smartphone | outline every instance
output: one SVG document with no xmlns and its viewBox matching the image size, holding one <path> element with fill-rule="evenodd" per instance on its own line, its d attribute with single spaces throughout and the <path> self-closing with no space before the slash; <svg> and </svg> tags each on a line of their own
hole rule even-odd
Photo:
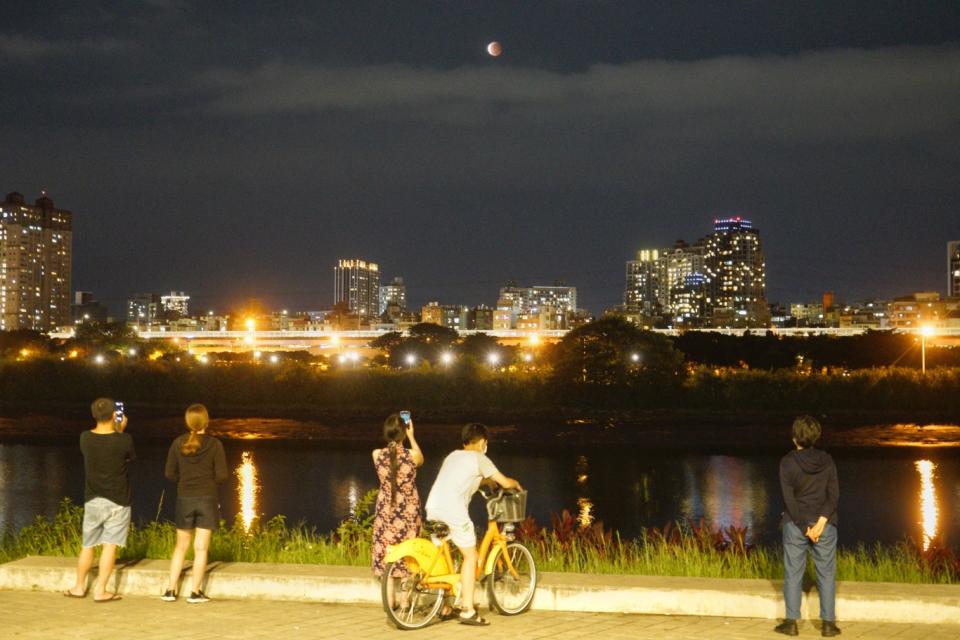
<svg viewBox="0 0 960 640">
<path fill-rule="evenodd" d="M 405 424 L 409 424 L 411 419 L 411 412 L 408 410 L 403 410 L 399 412 L 399 416 Z"/>
<path fill-rule="evenodd" d="M 119 401 L 115 402 L 115 409 L 116 415 L 115 420 L 118 424 L 122 422 L 124 415 L 124 403 Z"/>
</svg>

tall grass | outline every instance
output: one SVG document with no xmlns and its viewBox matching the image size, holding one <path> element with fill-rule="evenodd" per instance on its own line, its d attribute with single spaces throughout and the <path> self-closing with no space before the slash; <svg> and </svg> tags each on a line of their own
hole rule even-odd
<svg viewBox="0 0 960 640">
<path fill-rule="evenodd" d="M 778 580 L 783 578 L 782 551 L 776 546 L 762 547 L 746 544 L 746 529 L 715 529 L 702 523 L 645 530 L 639 539 L 623 539 L 599 523 L 581 527 L 567 511 L 553 517 L 551 527 L 539 527 L 532 518 L 517 526 L 517 537 L 531 548 L 540 570 L 600 574 L 733 578 Z M 335 532 L 324 533 L 300 524 L 289 526 L 281 515 L 255 525 L 247 532 L 239 521 L 214 533 L 210 549 L 210 560 L 226 561 L 370 566 L 371 508 L 377 492 L 371 491 L 358 503 L 353 516 L 340 524 Z M 838 579 L 854 581 L 943 584 L 960 582 L 960 562 L 951 550 L 935 546 L 925 553 L 909 540 L 893 545 L 860 546 L 837 551 Z M 80 548 L 83 509 L 66 499 L 52 521 L 40 516 L 18 532 L 7 531 L 0 541 L 0 563 L 30 555 L 53 556 L 77 556 Z M 127 546 L 120 551 L 120 559 L 169 559 L 174 548 L 175 530 L 171 522 L 152 522 L 131 528 Z M 813 582 L 812 568 L 808 568 L 808 580 Z"/>
</svg>

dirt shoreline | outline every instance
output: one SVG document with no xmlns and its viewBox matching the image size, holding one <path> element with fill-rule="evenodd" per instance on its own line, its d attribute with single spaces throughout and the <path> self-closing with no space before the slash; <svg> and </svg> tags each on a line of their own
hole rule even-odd
<svg viewBox="0 0 960 640">
<path fill-rule="evenodd" d="M 521 412 L 488 414 L 481 411 L 469 416 L 459 412 L 428 412 L 420 414 L 414 411 L 419 437 L 456 447 L 461 426 L 469 420 L 489 424 L 497 441 L 509 446 L 535 446 L 542 449 L 600 448 L 614 446 L 641 446 L 647 448 L 697 450 L 782 450 L 794 413 L 719 413 L 671 411 L 629 412 L 594 412 L 572 416 L 569 412 Z M 328 446 L 352 448 L 379 444 L 383 416 L 340 411 L 267 410 L 252 416 L 249 408 L 211 407 L 211 430 L 224 439 L 323 444 Z M 818 416 L 825 426 L 824 448 L 895 447 L 960 447 L 960 420 L 953 416 L 856 412 Z M 0 441 L 60 441 L 74 438 L 91 424 L 84 407 L 55 407 L 45 411 L 5 410 L 0 418 Z M 130 406 L 131 431 L 137 438 L 167 440 L 182 432 L 182 415 L 168 406 Z"/>
</svg>

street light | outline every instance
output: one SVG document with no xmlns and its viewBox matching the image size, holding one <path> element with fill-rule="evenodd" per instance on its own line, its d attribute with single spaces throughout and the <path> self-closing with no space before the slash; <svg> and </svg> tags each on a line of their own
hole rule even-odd
<svg viewBox="0 0 960 640">
<path fill-rule="evenodd" d="M 492 366 L 496 366 L 500 360 L 500 355 L 496 352 L 492 352 L 488 354 L 488 361 Z"/>
<path fill-rule="evenodd" d="M 632 353 L 630 357 L 631 361 L 637 364 L 640 360 L 640 355 L 637 353 Z"/>
<path fill-rule="evenodd" d="M 444 352 L 441 356 L 441 360 L 444 365 L 448 365 L 452 363 L 453 359 L 453 355 L 449 352 Z"/>
<path fill-rule="evenodd" d="M 405 359 L 407 364 L 410 366 L 414 365 L 416 361 L 416 356 L 412 353 L 407 355 Z"/>
<path fill-rule="evenodd" d="M 926 325 L 921 328 L 921 343 L 922 365 L 922 374 L 925 374 L 926 370 L 926 359 L 925 355 L 926 339 L 934 335 L 934 329 L 931 325 Z"/>
</svg>

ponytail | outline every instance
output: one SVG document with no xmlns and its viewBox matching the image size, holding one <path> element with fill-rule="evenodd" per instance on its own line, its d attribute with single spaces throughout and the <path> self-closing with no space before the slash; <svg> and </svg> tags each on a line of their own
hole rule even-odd
<svg viewBox="0 0 960 640">
<path fill-rule="evenodd" d="M 196 454 L 202 443 L 201 432 L 206 430 L 209 422 L 209 417 L 208 412 L 205 406 L 201 404 L 193 404 L 186 409 L 185 416 L 186 427 L 191 431 L 188 437 L 181 446 L 181 453 L 186 456 L 190 456 Z"/>
</svg>

